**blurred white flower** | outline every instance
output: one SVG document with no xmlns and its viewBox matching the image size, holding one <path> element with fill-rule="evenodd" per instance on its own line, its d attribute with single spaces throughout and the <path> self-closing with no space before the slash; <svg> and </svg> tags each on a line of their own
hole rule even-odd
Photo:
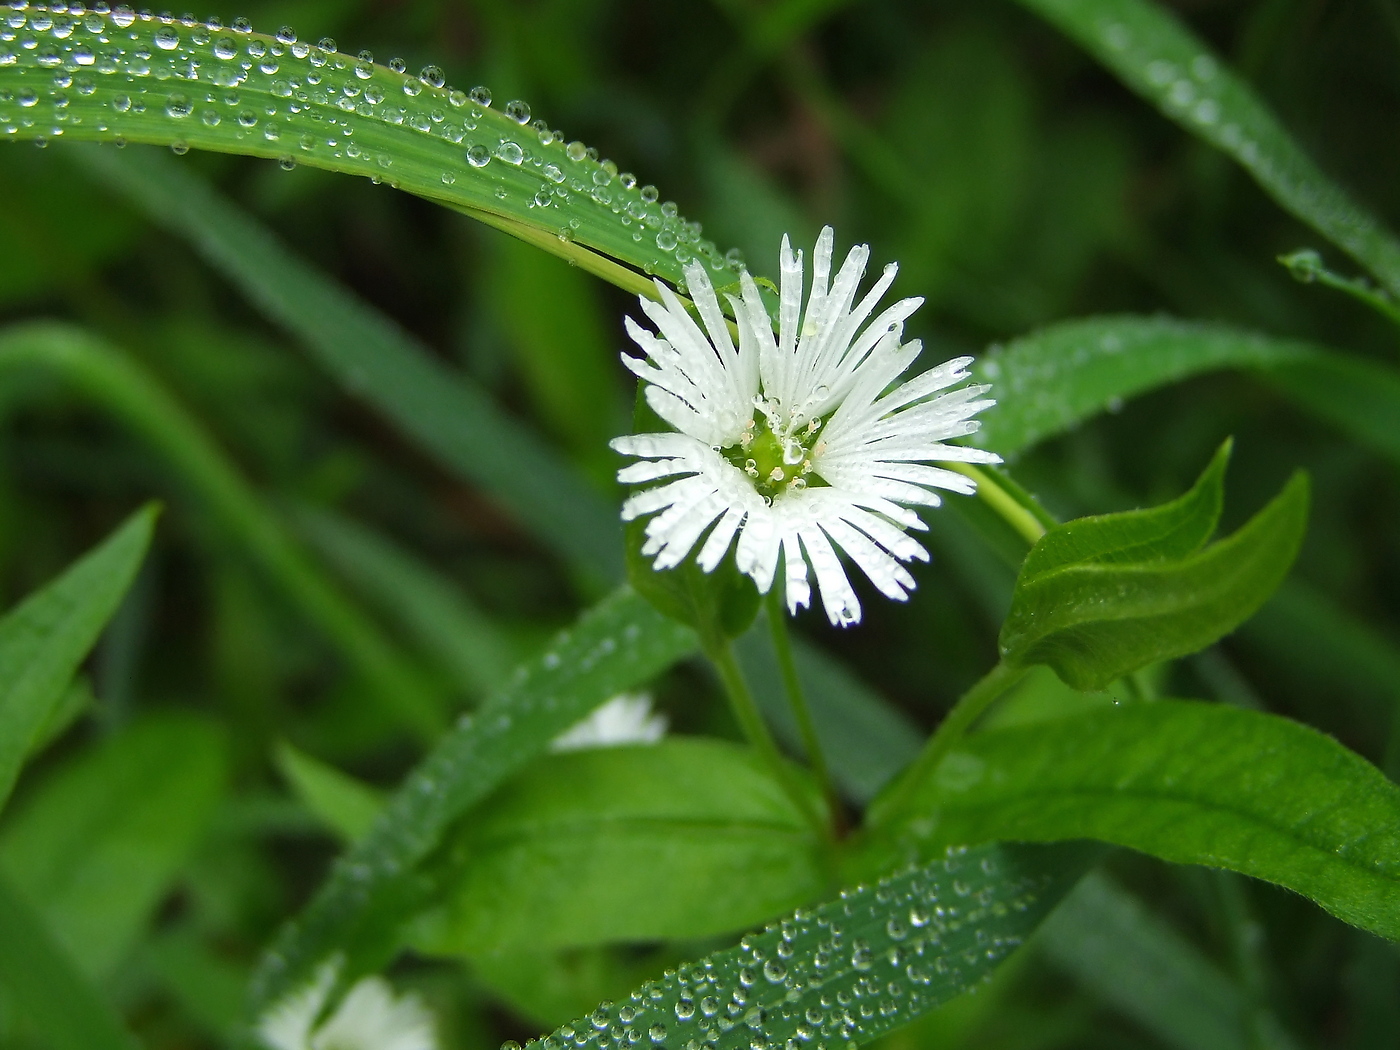
<svg viewBox="0 0 1400 1050">
<path fill-rule="evenodd" d="M 830 284 L 834 234 L 827 226 L 815 245 L 812 284 L 803 315 L 803 260 L 784 237 L 781 252 L 779 332 L 777 339 L 753 278 L 741 275 L 742 298 L 727 296 L 737 320 L 739 347 L 734 344 L 704 266 L 692 263 L 684 273 L 703 331 L 671 290 L 657 280 L 661 301 L 639 300 L 656 333 L 627 318 L 627 330 L 646 357 L 622 359 L 646 384 L 646 402 L 677 432 L 630 435 L 612 441 L 614 450 L 640 458 L 617 475 L 627 484 L 673 479 L 629 497 L 622 510 L 625 521 L 651 514 L 642 551 L 659 571 L 679 565 L 702 539 L 697 562 L 708 573 L 723 560 L 737 536 L 736 563 L 764 594 L 771 588 L 782 554 L 786 600 L 792 613 L 810 602 L 809 568 L 814 572 L 825 610 L 833 625 L 855 624 L 862 611 L 836 551 L 842 550 L 886 596 L 903 601 L 916 582 L 901 563 L 929 555 L 905 530 L 927 528 L 909 506 L 940 504 L 937 488 L 971 495 L 976 484 L 963 474 L 928 464 L 938 462 L 998 463 L 995 453 L 944 442 L 977 430 L 973 415 L 993 404 L 984 385 L 962 385 L 971 357 L 950 360 L 891 388 L 921 352 L 919 340 L 902 343 L 903 324 L 923 300 L 905 298 L 865 323 L 897 272 L 893 263 L 858 304 L 854 300 L 870 253 L 867 245 L 853 248 Z"/>
<path fill-rule="evenodd" d="M 551 750 L 561 752 L 633 744 L 650 744 L 659 741 L 665 734 L 669 722 L 663 714 L 653 714 L 651 709 L 652 699 L 647 693 L 616 695 L 555 739 L 551 745 Z"/>
<path fill-rule="evenodd" d="M 334 962 L 323 965 L 310 985 L 284 999 L 265 1014 L 258 1024 L 258 1035 L 270 1050 L 438 1050 L 433 1016 L 418 998 L 411 994 L 397 997 L 388 982 L 379 977 L 367 977 L 353 985 L 330 1016 L 323 1023 L 315 1024 L 335 983 L 340 964 Z"/>
</svg>

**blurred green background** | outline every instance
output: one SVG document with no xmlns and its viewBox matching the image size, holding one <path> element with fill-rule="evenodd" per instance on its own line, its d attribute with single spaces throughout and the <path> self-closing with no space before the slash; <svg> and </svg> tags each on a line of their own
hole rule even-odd
<svg viewBox="0 0 1400 1050">
<path fill-rule="evenodd" d="M 910 327 L 932 360 L 971 353 L 1061 318 L 1129 311 L 1218 320 L 1392 360 L 1397 332 L 1352 299 L 1294 281 L 1275 256 L 1321 241 L 1283 213 L 1231 162 L 1167 122 L 1051 28 L 1013 3 L 888 0 L 689 4 L 595 0 L 303 2 L 206 12 L 338 41 L 341 50 L 441 65 L 454 85 L 486 84 L 656 185 L 717 242 L 771 274 L 782 232 L 807 245 L 823 223 L 902 267 L 894 293 L 927 298 Z M 168 502 L 155 551 L 88 669 L 93 700 L 76 726 L 28 772 L 0 830 L 0 866 L 52 907 L 152 1048 L 225 1046 L 255 954 L 320 881 L 339 846 L 288 788 L 283 742 L 380 786 L 392 786 L 420 749 L 277 583 L 252 564 L 182 474 L 125 427 L 50 377 L 13 373 L 0 378 L 0 592 L 7 606 L 50 577 L 149 496 Z M 0 307 L 6 319 L 71 318 L 129 350 L 200 423 L 413 668 L 461 709 L 596 595 L 503 510 L 444 470 L 327 376 L 181 241 L 155 229 L 55 146 L 0 148 Z M 1237 436 L 1225 532 L 1305 466 L 1317 487 L 1309 539 L 1291 584 L 1238 636 L 1172 669 L 1162 691 L 1261 706 L 1307 721 L 1395 771 L 1391 712 L 1400 700 L 1400 491 L 1393 466 L 1310 420 L 1249 376 L 1216 373 L 1151 394 L 1025 456 L 1011 470 L 1061 518 L 1155 503 L 1182 492 L 1226 435 Z M 401 324 L 567 454 L 608 498 L 618 499 L 607 438 L 628 429 L 633 386 L 617 359 L 630 298 L 557 260 L 433 205 L 363 180 L 226 156 L 183 157 L 312 263 Z M 1244 992 L 1256 1046 L 1400 1046 L 1400 968 L 1393 950 L 1268 887 L 1119 856 L 1114 872 Z M 1190 0 L 1172 6 L 1260 90 L 1311 156 L 1381 216 L 1400 217 L 1400 3 Z M 842 634 L 809 612 L 798 627 L 926 728 L 990 665 L 1014 570 L 987 549 L 956 511 L 931 514 L 933 558 L 907 607 L 862 592 L 868 621 Z M 1060 945 L 1022 954 L 991 987 L 890 1038 L 902 1047 L 1219 1046 L 1144 1023 L 1154 972 Z M 649 945 L 497 960 L 492 966 L 409 959 L 394 976 L 438 1010 L 446 1047 L 487 1047 L 535 1033 L 697 948 Z M 701 671 L 683 667 L 657 686 L 657 701 L 678 731 L 737 735 Z M 140 862 L 113 848 L 86 877 L 106 887 L 101 921 L 83 912 L 93 894 L 64 880 L 85 833 L 119 820 L 153 843 Z M 0 1000 L 0 1046 L 33 1046 L 15 1005 Z"/>
</svg>

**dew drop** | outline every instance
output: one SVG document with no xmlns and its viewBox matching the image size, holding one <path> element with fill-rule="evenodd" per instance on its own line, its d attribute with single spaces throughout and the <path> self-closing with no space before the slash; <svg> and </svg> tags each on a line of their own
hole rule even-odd
<svg viewBox="0 0 1400 1050">
<path fill-rule="evenodd" d="M 667 1027 L 662 1023 L 658 1022 L 651 1025 L 648 1031 L 648 1036 L 653 1044 L 662 1044 L 666 1038 L 667 1032 Z"/>
<path fill-rule="evenodd" d="M 175 49 L 180 43 L 179 35 L 172 27 L 164 26 L 156 31 L 153 38 L 157 47 L 167 51 Z"/>
<path fill-rule="evenodd" d="M 466 159 L 471 166 L 479 168 L 487 165 L 491 159 L 491 155 L 484 145 L 477 144 L 470 147 L 465 154 Z"/>
<path fill-rule="evenodd" d="M 168 116 L 178 119 L 188 117 L 192 111 L 192 104 L 187 96 L 180 94 L 174 94 L 169 97 L 165 110 Z"/>
<path fill-rule="evenodd" d="M 655 240 L 657 247 L 663 251 L 671 251 L 675 250 L 678 244 L 678 240 L 674 233 L 668 230 L 663 230 L 657 233 Z"/>
<path fill-rule="evenodd" d="M 135 11 L 128 5 L 122 4 L 114 9 L 111 16 L 113 23 L 120 28 L 128 28 L 133 24 L 136 18 Z"/>
<path fill-rule="evenodd" d="M 443 87 L 445 80 L 445 76 L 442 69 L 434 65 L 424 66 L 419 75 L 419 80 L 426 86 L 436 89 Z"/>
<path fill-rule="evenodd" d="M 282 26 L 277 31 L 274 38 L 284 45 L 291 45 L 297 41 L 297 35 L 291 27 L 287 26 Z M 328 50 L 335 50 L 333 47 Z"/>
<path fill-rule="evenodd" d="M 470 90 L 469 95 L 470 101 L 487 108 L 491 105 L 492 95 L 489 89 L 484 86 L 478 85 Z"/>
<path fill-rule="evenodd" d="M 674 1008 L 677 1018 L 683 1022 L 691 1020 L 694 1016 L 695 1012 L 695 1004 L 693 1000 L 688 997 L 683 997 L 677 1000 Z"/>
<path fill-rule="evenodd" d="M 504 107 L 505 114 L 517 123 L 523 125 L 529 123 L 531 114 L 530 106 L 526 102 L 519 100 L 510 100 Z"/>
<path fill-rule="evenodd" d="M 520 145 L 512 140 L 502 140 L 495 152 L 495 156 L 505 162 L 514 166 L 520 165 L 525 157 Z"/>
</svg>

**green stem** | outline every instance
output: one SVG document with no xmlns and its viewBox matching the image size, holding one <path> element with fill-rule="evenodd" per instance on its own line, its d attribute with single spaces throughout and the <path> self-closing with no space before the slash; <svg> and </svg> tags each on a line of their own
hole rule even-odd
<svg viewBox="0 0 1400 1050">
<path fill-rule="evenodd" d="M 923 784 L 976 720 L 1026 674 L 1029 668 L 1003 662 L 998 664 L 959 698 L 916 759 L 907 767 L 898 784 L 879 805 L 880 812 L 872 822 L 883 822 L 889 815 L 900 812 L 919 785 Z"/>
<path fill-rule="evenodd" d="M 263 505 L 257 495 L 196 421 L 136 364 L 93 336 L 70 326 L 37 323 L 7 328 L 0 337 L 0 373 L 34 366 L 61 376 L 141 437 L 162 457 L 224 530 L 250 556 L 340 651 L 400 722 L 428 741 L 438 736 L 446 720 L 437 694 L 426 686 L 416 670 L 320 569 Z"/>
<path fill-rule="evenodd" d="M 844 808 L 835 787 L 798 674 L 788 633 L 786 616 L 777 587 L 768 592 L 765 604 L 774 648 L 790 706 L 799 730 L 804 750 L 828 805 L 833 833 L 836 838 L 842 838 L 847 830 Z"/>
<path fill-rule="evenodd" d="M 991 472 L 970 464 L 960 463 L 945 463 L 946 467 L 973 479 L 977 484 L 977 496 L 1010 525 L 1032 547 L 1047 530 L 1048 515 L 1038 516 L 1035 511 L 1025 505 Z"/>
<path fill-rule="evenodd" d="M 824 841 L 832 841 L 832 829 L 816 808 L 809 792 L 805 791 L 795 775 L 793 768 L 781 754 L 759 711 L 727 638 L 706 644 L 705 651 L 719 673 L 732 710 L 745 736 L 771 770 L 779 783 L 793 802 L 813 826 Z"/>
</svg>

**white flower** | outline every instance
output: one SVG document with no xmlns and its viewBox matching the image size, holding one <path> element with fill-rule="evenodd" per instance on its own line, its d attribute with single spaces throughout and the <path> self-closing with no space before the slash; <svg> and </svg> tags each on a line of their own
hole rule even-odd
<svg viewBox="0 0 1400 1050">
<path fill-rule="evenodd" d="M 968 357 L 950 360 L 891 388 L 921 352 L 919 340 L 901 343 L 904 322 L 923 300 L 904 299 L 865 323 L 897 272 L 893 263 L 859 303 L 854 302 L 870 251 L 866 245 L 853 248 L 829 285 L 834 236 L 827 226 L 815 245 L 812 287 L 803 314 L 803 261 L 784 237 L 781 253 L 779 332 L 776 342 L 756 284 L 746 272 L 741 277 L 742 299 L 729 295 L 740 339 L 737 351 L 704 266 L 691 264 L 684 273 L 703 331 L 670 289 L 657 280 L 661 301 L 639 300 L 657 334 L 627 318 L 627 331 L 646 357 L 622 359 L 646 384 L 646 402 L 678 432 L 641 434 L 614 439 L 613 449 L 640 458 L 617 475 L 626 484 L 674 479 L 631 496 L 623 506 L 624 521 L 651 514 L 642 551 L 659 571 L 679 565 L 707 532 L 697 562 L 708 573 L 724 559 L 737 534 L 736 564 L 766 594 L 771 587 L 782 555 L 786 599 L 791 612 L 810 603 L 809 568 L 814 572 L 826 613 L 834 625 L 857 623 L 862 611 L 837 554 L 842 550 L 886 596 L 903 601 L 916 582 L 900 562 L 929 559 L 926 550 L 904 530 L 927 528 L 908 505 L 938 506 L 937 488 L 971 495 L 976 484 L 963 474 L 927 464 L 935 462 L 998 463 L 994 453 L 944 442 L 977 430 L 974 414 L 994 404 L 983 385 L 954 386 L 967 378 Z"/>
<path fill-rule="evenodd" d="M 562 752 L 631 744 L 649 744 L 657 742 L 664 736 L 669 722 L 664 715 L 651 713 L 651 696 L 644 693 L 632 694 L 619 694 L 597 708 L 588 716 L 557 737 L 551 744 L 551 751 Z"/>
<path fill-rule="evenodd" d="M 365 977 L 352 987 L 329 1018 L 319 1025 L 315 1023 L 327 1001 L 339 970 L 338 962 L 323 964 L 311 984 L 281 1001 L 264 1015 L 258 1025 L 258 1035 L 271 1050 L 436 1050 L 437 1042 L 433 1016 L 415 995 L 396 997 L 389 983 L 378 977 Z"/>
</svg>

